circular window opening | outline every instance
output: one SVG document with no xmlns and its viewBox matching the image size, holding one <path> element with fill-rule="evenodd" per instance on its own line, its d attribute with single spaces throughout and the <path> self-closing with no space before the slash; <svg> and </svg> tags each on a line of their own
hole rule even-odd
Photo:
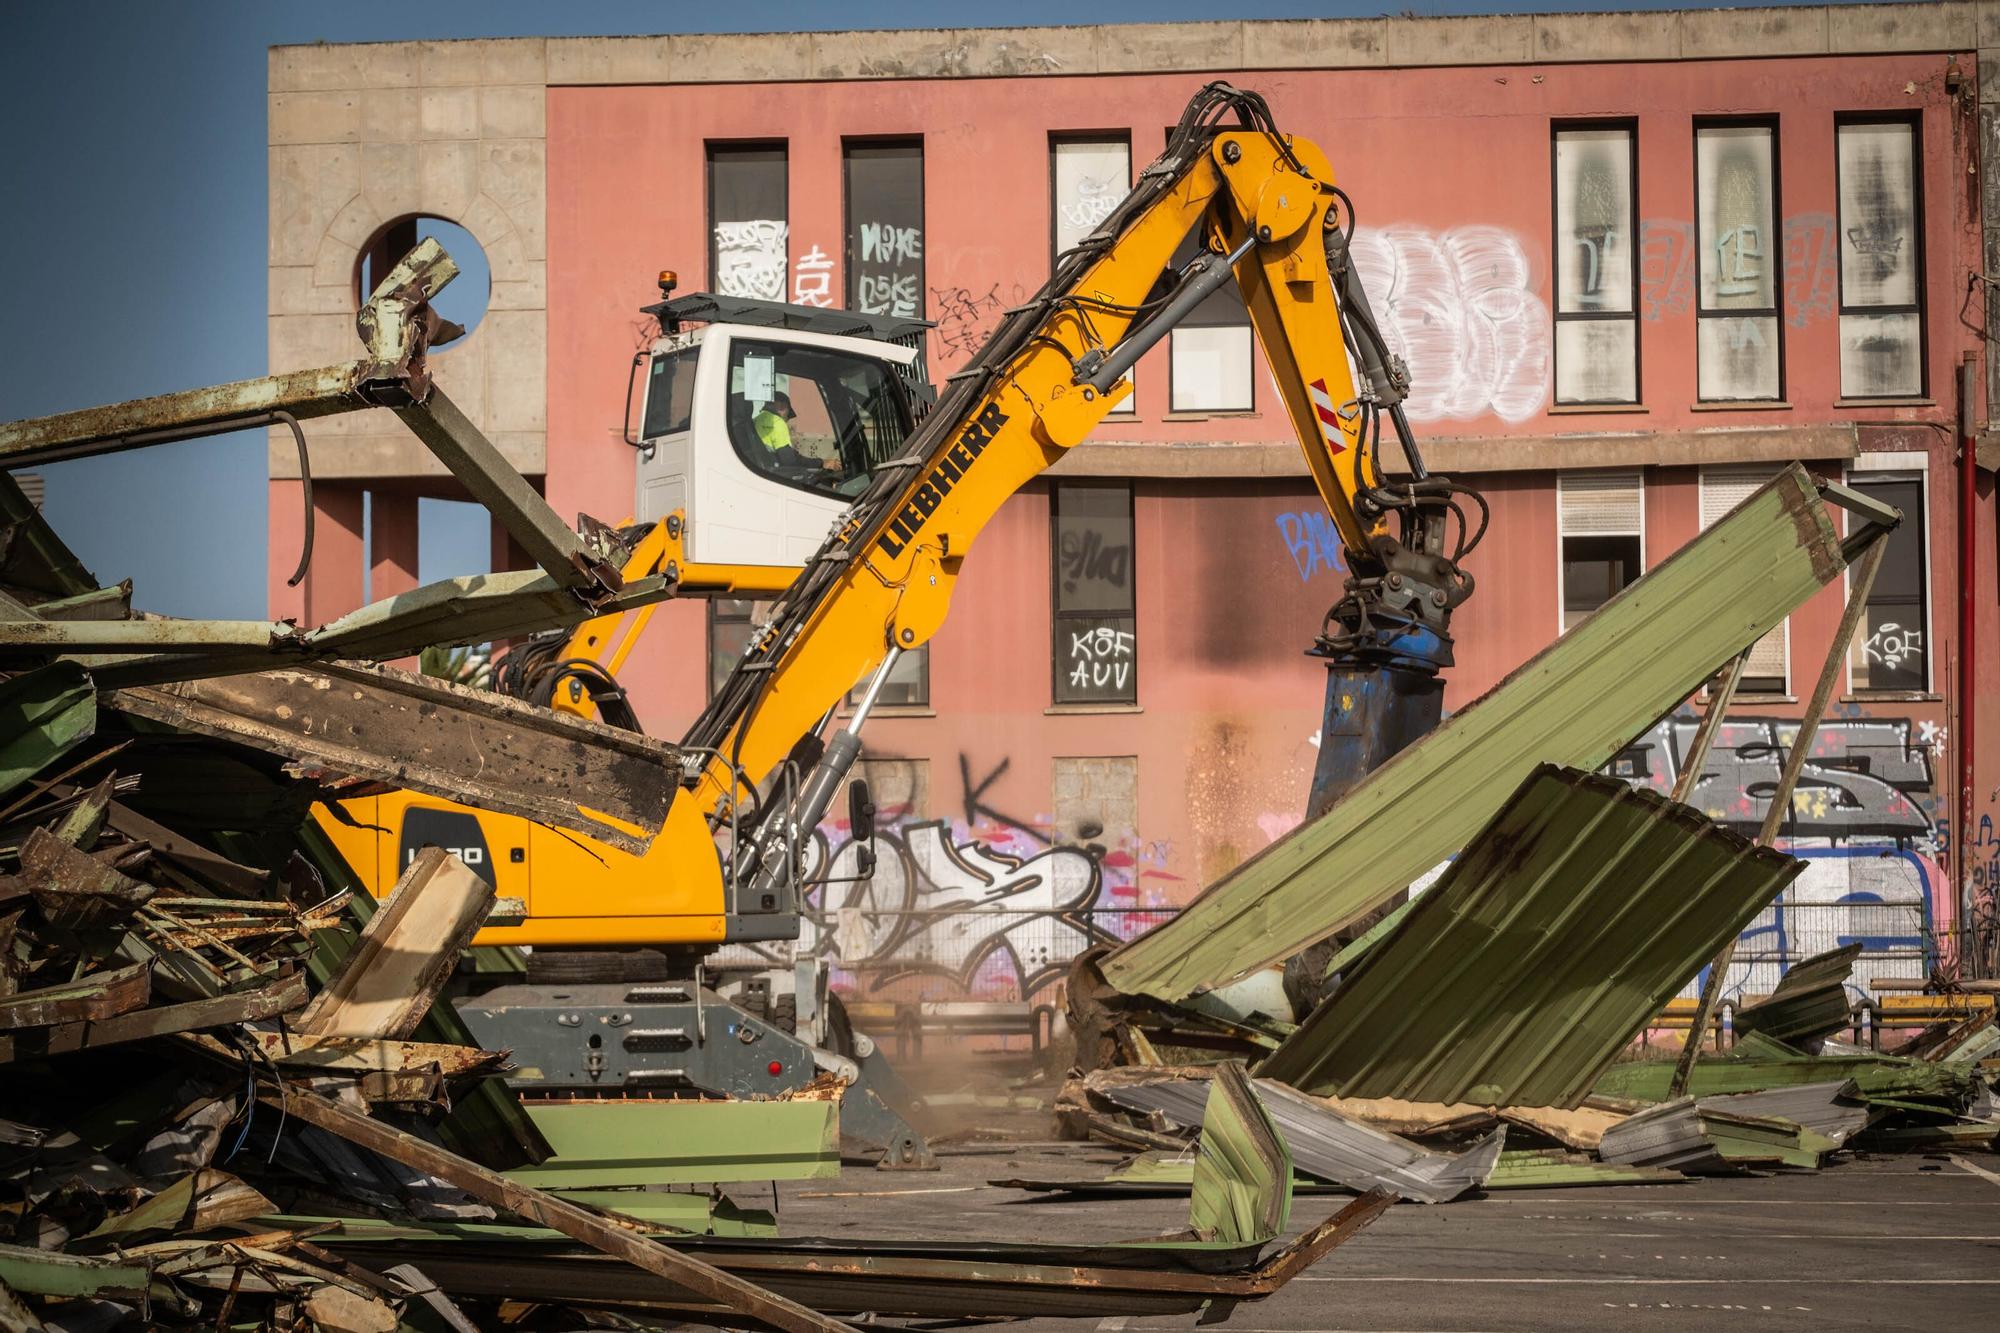
<svg viewBox="0 0 2000 1333">
<path fill-rule="evenodd" d="M 472 333 L 488 308 L 491 289 L 490 266 L 482 247 L 465 227 L 436 216 L 418 215 L 398 219 L 381 228 L 362 250 L 357 277 L 357 301 L 365 303 L 382 277 L 424 238 L 435 238 L 460 269 L 459 275 L 441 291 L 433 304 L 439 315 Z"/>
</svg>

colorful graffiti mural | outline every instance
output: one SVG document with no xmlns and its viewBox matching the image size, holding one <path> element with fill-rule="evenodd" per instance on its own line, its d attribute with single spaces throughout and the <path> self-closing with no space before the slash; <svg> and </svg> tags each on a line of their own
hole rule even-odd
<svg viewBox="0 0 2000 1333">
<path fill-rule="evenodd" d="M 1910 719 L 1855 716 L 1826 720 L 1814 736 L 1779 846 L 1808 863 L 1805 873 L 1743 932 L 1723 995 L 1768 993 L 1790 965 L 1815 953 L 1859 941 L 1865 948 L 1853 978 L 1862 994 L 1873 977 L 1921 979 L 1954 925 L 1955 913 L 1936 817 L 1933 761 L 1942 746 L 1938 732 Z M 1718 734 L 1688 802 L 1745 835 L 1754 835 L 1764 819 L 1796 721 L 1750 717 L 1727 721 Z M 1693 716 L 1662 721 L 1612 763 L 1611 772 L 1665 793 L 1677 782 L 1698 723 Z"/>
</svg>

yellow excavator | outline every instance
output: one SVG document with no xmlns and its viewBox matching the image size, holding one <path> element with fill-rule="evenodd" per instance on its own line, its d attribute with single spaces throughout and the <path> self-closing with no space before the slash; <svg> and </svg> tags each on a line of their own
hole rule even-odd
<svg viewBox="0 0 2000 1333">
<path fill-rule="evenodd" d="M 1426 471 L 1402 408 L 1408 373 L 1380 332 L 1350 257 L 1355 213 L 1320 149 L 1278 130 L 1262 97 L 1217 82 L 1202 89 L 1132 191 L 1093 233 L 1057 258 L 1052 275 L 934 395 L 921 367 L 923 324 L 705 295 L 672 297 L 672 274 L 662 274 L 661 335 L 633 363 L 645 389 L 638 419 L 636 525 L 621 531 L 627 577 L 664 572 L 682 594 L 768 599 L 771 610 L 684 739 L 685 782 L 646 853 L 636 856 L 527 822 L 408 793 L 362 798 L 322 817 L 328 832 L 379 893 L 426 842 L 452 848 L 523 906 L 517 924 L 487 927 L 478 943 L 532 945 L 526 982 L 505 981 L 460 1003 L 481 1041 L 513 1050 L 529 1090 L 764 1094 L 796 1089 L 825 1069 L 850 1078 L 842 1127 L 886 1151 L 885 1164 L 921 1163 L 926 1149 L 893 1109 L 904 1095 L 866 1037 L 849 1032 L 813 964 L 722 978 L 704 962 L 725 944 L 796 939 L 813 834 L 861 753 L 860 734 L 899 656 L 928 642 L 943 624 L 962 563 L 1001 504 L 1081 442 L 1131 389 L 1130 368 L 1203 300 L 1231 280 L 1239 288 L 1314 481 L 1344 544 L 1351 580 L 1311 652 L 1327 662 L 1327 714 L 1310 807 L 1315 812 L 1439 719 L 1451 613 L 1473 586 L 1460 563 L 1484 530 L 1484 503 L 1472 489 Z M 563 641 L 515 648 L 502 682 L 549 705 L 635 726 L 615 677 L 648 612 L 589 622 Z M 848 784 L 853 837 L 873 836 L 866 787 Z M 1394 481 L 1384 475 L 1384 423 L 1399 453 Z M 858 688 L 851 716 L 825 740 L 839 704 Z"/>
</svg>

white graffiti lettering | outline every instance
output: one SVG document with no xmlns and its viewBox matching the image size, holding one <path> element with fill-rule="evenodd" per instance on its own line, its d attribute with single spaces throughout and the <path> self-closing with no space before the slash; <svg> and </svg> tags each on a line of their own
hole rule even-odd
<svg viewBox="0 0 2000 1333">
<path fill-rule="evenodd" d="M 1921 661 L 1924 652 L 1922 631 L 1914 628 L 1906 628 L 1890 621 L 1877 627 L 1869 636 L 1863 647 L 1868 661 L 1895 668 Z"/>
<path fill-rule="evenodd" d="M 831 286 L 833 262 L 816 244 L 795 266 L 792 300 L 794 304 L 828 308 L 833 305 Z"/>
<path fill-rule="evenodd" d="M 861 312 L 915 318 L 919 312 L 919 287 L 916 276 L 911 273 L 861 273 L 857 285 L 857 304 Z"/>
<path fill-rule="evenodd" d="M 780 220 L 758 219 L 733 222 L 716 222 L 714 229 L 717 287 L 721 294 L 756 299 L 784 301 L 786 293 L 788 223 Z"/>
<path fill-rule="evenodd" d="M 1512 232 L 1482 225 L 1435 233 L 1418 225 L 1396 224 L 1359 230 L 1353 244 L 1354 256 L 1390 347 L 1407 361 L 1413 386 L 1406 411 L 1415 420 L 1468 420 L 1490 413 L 1509 423 L 1524 421 L 1540 410 L 1547 398 L 1552 336 L 1548 308 L 1533 291 L 1533 267 L 1521 242 Z"/>
<path fill-rule="evenodd" d="M 863 222 L 859 227 L 862 263 L 896 264 L 919 261 L 923 255 L 921 230 L 915 227 L 899 227 L 888 224 Z"/>
</svg>

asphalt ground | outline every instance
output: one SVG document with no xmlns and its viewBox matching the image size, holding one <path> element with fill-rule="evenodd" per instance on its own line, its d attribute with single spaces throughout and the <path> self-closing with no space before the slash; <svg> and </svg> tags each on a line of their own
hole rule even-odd
<svg viewBox="0 0 2000 1333">
<path fill-rule="evenodd" d="M 1402 1204 L 1271 1297 L 1236 1309 L 1223 1328 L 1249 1333 L 1307 1330 L 1791 1330 L 1847 1328 L 1946 1330 L 2000 1328 L 2000 1157 L 1983 1153 L 1845 1158 L 1822 1170 L 1655 1185 L 1512 1191 L 1436 1206 Z M 1101 1174 L 1118 1154 L 1095 1144 L 998 1143 L 944 1148 L 938 1173 L 890 1173 L 848 1166 L 837 1181 L 795 1182 L 778 1188 L 780 1229 L 792 1236 L 956 1238 L 1059 1243 L 1135 1239 L 1185 1227 L 1184 1199 L 1078 1200 L 988 1186 L 988 1178 L 1074 1178 Z M 1008 1329 L 1139 1333 L 1196 1327 L 1192 1316 L 1013 1322 Z M 1339 1197 L 1299 1197 L 1293 1208 L 1293 1231 L 1311 1227 L 1343 1204 Z"/>
</svg>

